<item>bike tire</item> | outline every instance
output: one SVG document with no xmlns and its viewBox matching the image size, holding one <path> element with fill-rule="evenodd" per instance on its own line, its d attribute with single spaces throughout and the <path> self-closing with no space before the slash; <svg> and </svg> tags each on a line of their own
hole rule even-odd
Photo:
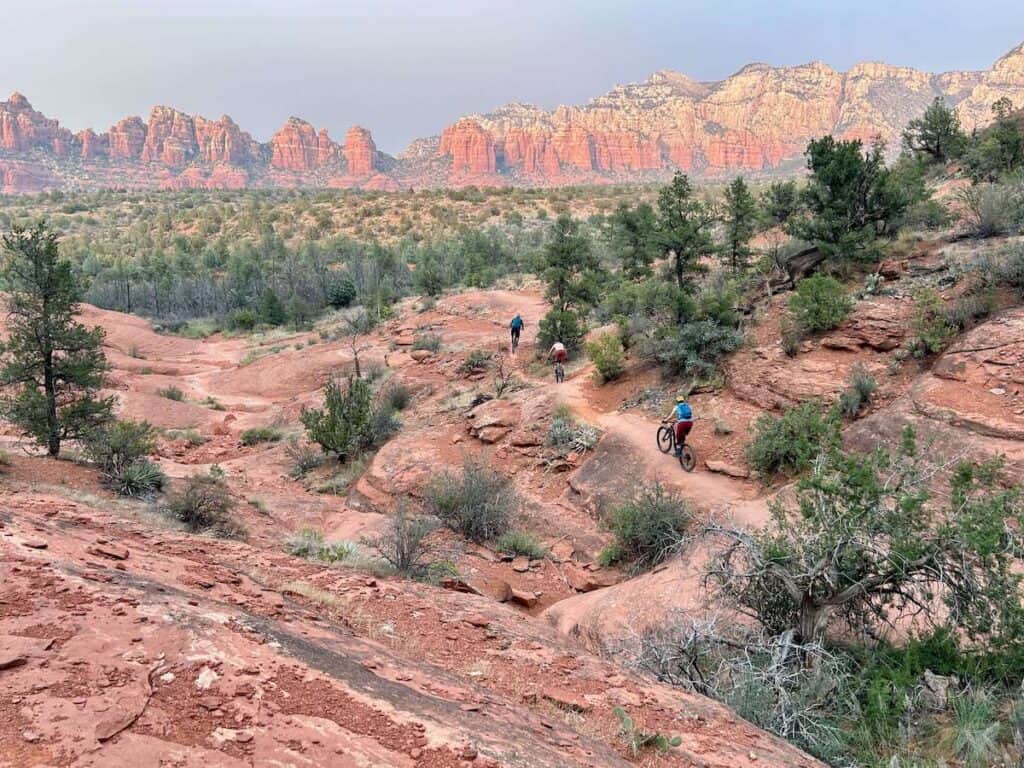
<svg viewBox="0 0 1024 768">
<path fill-rule="evenodd" d="M 690 446 L 686 445 L 685 444 L 679 456 L 679 461 L 682 468 L 687 472 L 692 472 L 696 465 L 696 454 Z"/>
<path fill-rule="evenodd" d="M 667 426 L 663 425 L 658 428 L 656 440 L 659 450 L 663 453 L 667 454 L 673 449 L 674 437 L 673 430 Z"/>
</svg>

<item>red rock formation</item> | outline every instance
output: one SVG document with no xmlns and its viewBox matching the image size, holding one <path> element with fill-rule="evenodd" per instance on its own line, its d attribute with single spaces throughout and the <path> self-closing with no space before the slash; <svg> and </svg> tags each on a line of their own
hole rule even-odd
<svg viewBox="0 0 1024 768">
<path fill-rule="evenodd" d="M 331 164 L 338 155 L 338 147 L 330 139 L 324 128 L 318 134 L 310 123 L 292 116 L 286 123 L 271 139 L 271 167 L 296 172 L 308 171 Z"/>
<path fill-rule="evenodd" d="M 123 119 L 110 128 L 108 133 L 109 155 L 112 160 L 134 161 L 139 159 L 146 141 L 146 126 L 139 117 L 131 117 Z"/>
<path fill-rule="evenodd" d="M 146 138 L 141 155 L 142 162 L 158 162 L 168 166 L 181 166 L 186 164 L 198 153 L 198 145 L 196 139 L 196 131 L 193 118 L 170 107 L 158 106 L 152 110 L 146 132 Z"/>
<path fill-rule="evenodd" d="M 80 157 L 86 161 L 105 157 L 109 156 L 109 134 L 98 135 L 91 129 L 86 129 L 78 133 L 76 138 L 81 148 L 80 153 Z"/>
<path fill-rule="evenodd" d="M 365 128 L 358 126 L 353 126 L 346 134 L 344 146 L 342 151 L 348 168 L 348 175 L 355 177 L 371 176 L 377 167 L 377 151 L 370 132 Z"/>
<path fill-rule="evenodd" d="M 35 110 L 22 94 L 14 92 L 6 102 L 0 102 L 0 148 L 12 152 L 27 152 L 34 149 L 41 149 L 52 153 L 61 158 L 69 157 L 74 153 L 76 145 L 74 137 L 69 131 L 60 127 L 58 121 L 47 118 Z"/>
<path fill-rule="evenodd" d="M 259 146 L 248 133 L 243 132 L 229 116 L 222 116 L 219 121 L 213 121 L 197 116 L 194 120 L 196 144 L 198 148 L 198 157 L 204 163 L 214 165 L 221 164 L 242 166 L 257 162 L 260 156 Z"/>
<path fill-rule="evenodd" d="M 453 175 L 490 175 L 495 173 L 497 168 L 494 137 L 478 122 L 471 119 L 463 119 L 443 131 L 438 152 L 451 157 L 451 171 Z"/>
</svg>

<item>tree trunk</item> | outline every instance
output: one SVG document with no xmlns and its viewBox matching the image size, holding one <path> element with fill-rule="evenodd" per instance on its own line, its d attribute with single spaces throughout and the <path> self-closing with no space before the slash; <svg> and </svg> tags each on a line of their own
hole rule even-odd
<svg viewBox="0 0 1024 768">
<path fill-rule="evenodd" d="M 59 455 L 61 441 L 57 417 L 56 398 L 53 363 L 53 353 L 47 350 L 44 354 L 44 392 L 46 403 L 47 443 L 49 455 L 55 457 Z"/>
<path fill-rule="evenodd" d="M 806 644 L 816 641 L 819 636 L 827 618 L 828 608 L 817 604 L 809 597 L 805 595 L 801 603 L 798 614 L 798 623 L 799 643 Z"/>
</svg>

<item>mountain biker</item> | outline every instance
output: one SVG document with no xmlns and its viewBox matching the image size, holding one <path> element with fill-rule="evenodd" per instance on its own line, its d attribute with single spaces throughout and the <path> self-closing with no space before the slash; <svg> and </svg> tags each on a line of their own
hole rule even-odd
<svg viewBox="0 0 1024 768">
<path fill-rule="evenodd" d="M 686 400 L 686 396 L 681 393 L 676 398 L 676 404 L 673 408 L 671 414 L 663 421 L 667 423 L 674 420 L 675 424 L 674 428 L 676 441 L 675 450 L 675 455 L 680 456 L 687 437 L 693 426 L 693 412 L 691 407 Z"/>
<path fill-rule="evenodd" d="M 547 357 L 548 359 L 552 359 L 557 363 L 564 363 L 567 359 L 567 348 L 559 341 L 555 341 L 549 350 Z"/>
<path fill-rule="evenodd" d="M 518 312 L 510 323 L 512 347 L 516 347 L 518 344 L 521 332 L 525 324 Z"/>
</svg>

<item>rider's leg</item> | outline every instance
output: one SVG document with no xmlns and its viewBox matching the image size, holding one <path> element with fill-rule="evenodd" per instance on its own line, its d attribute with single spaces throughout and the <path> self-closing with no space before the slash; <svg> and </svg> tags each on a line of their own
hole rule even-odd
<svg viewBox="0 0 1024 768">
<path fill-rule="evenodd" d="M 685 444 L 686 439 L 693 426 L 693 421 L 678 421 L 675 425 L 676 451 L 676 455 L 680 455 Z"/>
</svg>

